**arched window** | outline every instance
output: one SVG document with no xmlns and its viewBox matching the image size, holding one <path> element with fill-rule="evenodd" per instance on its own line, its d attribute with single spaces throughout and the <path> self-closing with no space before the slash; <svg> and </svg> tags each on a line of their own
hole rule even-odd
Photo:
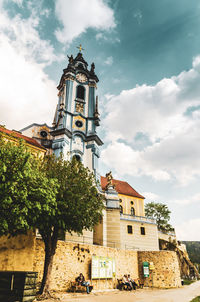
<svg viewBox="0 0 200 302">
<path fill-rule="evenodd" d="M 81 160 L 81 159 L 80 155 L 76 154 L 73 156 L 77 159 L 76 160 L 80 162 Z"/>
<path fill-rule="evenodd" d="M 120 204 L 120 213 L 123 214 L 123 208 Z"/>
<path fill-rule="evenodd" d="M 84 100 L 85 96 L 85 88 L 83 86 L 79 85 L 78 87 L 77 85 L 77 98 Z"/>
<path fill-rule="evenodd" d="M 84 69 L 83 64 L 79 63 L 78 66 L 79 69 Z"/>
<path fill-rule="evenodd" d="M 135 216 L 135 210 L 132 206 L 131 209 L 131 215 Z"/>
</svg>

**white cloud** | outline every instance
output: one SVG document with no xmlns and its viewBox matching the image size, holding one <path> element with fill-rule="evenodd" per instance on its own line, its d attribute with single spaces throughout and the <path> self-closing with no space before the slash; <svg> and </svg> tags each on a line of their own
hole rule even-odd
<svg viewBox="0 0 200 302">
<path fill-rule="evenodd" d="M 111 66 L 113 63 L 113 58 L 114 57 L 110 56 L 109 57 L 108 56 L 104 62 L 105 65 Z"/>
<path fill-rule="evenodd" d="M 104 36 L 102 32 L 100 32 L 96 34 L 96 40 L 98 40 L 102 39 L 106 40 L 105 34 Z"/>
<path fill-rule="evenodd" d="M 200 240 L 199 230 L 200 228 L 200 218 L 195 218 L 197 219 L 191 219 L 184 222 L 180 224 L 175 226 L 177 239 L 179 240 L 183 240 L 188 241 L 186 240 L 193 241 Z"/>
<path fill-rule="evenodd" d="M 182 206 L 186 206 L 192 204 L 200 204 L 200 193 L 198 193 L 192 196 L 190 196 L 186 198 L 178 199 L 170 200 L 169 202 L 172 204 L 177 204 Z"/>
<path fill-rule="evenodd" d="M 21 19 L 19 15 L 11 19 L 8 16 L 5 11 L 1 10 L 0 17 L 0 81 L 1 85 L 0 94 L 0 123 L 5 125 L 9 128 L 19 129 L 33 122 L 49 122 L 53 115 L 54 104 L 56 99 L 56 84 L 50 80 L 44 71 L 44 67 L 52 63 L 53 61 L 58 59 L 54 53 L 54 49 L 49 42 L 41 39 L 37 30 L 39 19 L 32 16 L 27 19 Z"/>
<path fill-rule="evenodd" d="M 138 24 L 142 24 L 141 23 L 143 16 L 141 11 L 139 10 L 137 10 L 133 15 L 136 20 L 137 20 Z"/>
<path fill-rule="evenodd" d="M 141 194 L 146 198 L 144 199 L 148 202 L 152 202 L 150 201 L 155 202 L 160 202 L 160 197 L 156 194 L 152 192 L 145 192 Z"/>
<path fill-rule="evenodd" d="M 13 2 L 20 6 L 22 6 L 23 0 L 12 0 Z"/>
<path fill-rule="evenodd" d="M 200 105 L 200 57 L 193 59 L 193 68 L 169 79 L 163 79 L 154 86 L 142 85 L 129 90 L 124 90 L 119 95 L 110 97 L 105 106 L 105 110 L 107 115 L 103 123 L 107 134 L 105 140 L 109 143 L 107 147 L 102 153 L 102 158 L 105 164 L 113 167 L 121 177 L 126 174 L 134 176 L 148 175 L 152 177 L 156 180 L 171 180 L 176 179 L 179 184 L 185 185 L 200 175 L 200 143 L 200 134 L 199 130 L 200 124 L 200 110 L 198 106 Z M 146 143 L 141 150 L 137 149 L 138 142 L 146 137 Z"/>
<path fill-rule="evenodd" d="M 108 30 L 113 29 L 116 25 L 115 23 L 113 10 L 107 5 L 105 1 L 101 0 L 72 0 L 74 1 L 68 0 L 57 0 L 56 5 L 56 13 L 57 17 L 63 25 L 63 28 L 56 31 L 56 36 L 59 41 L 63 43 L 70 42 L 84 32 L 89 28 L 93 28 L 99 30 Z"/>
</svg>

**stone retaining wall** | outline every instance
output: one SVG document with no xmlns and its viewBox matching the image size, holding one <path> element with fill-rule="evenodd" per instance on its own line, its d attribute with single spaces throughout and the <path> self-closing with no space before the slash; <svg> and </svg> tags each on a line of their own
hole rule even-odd
<svg viewBox="0 0 200 302">
<path fill-rule="evenodd" d="M 29 232 L 28 235 L 20 235 L 15 237 L 1 236 L 0 239 L 0 270 L 3 271 L 32 271 L 33 267 L 33 263 L 35 246 L 35 235 L 31 232 Z"/>
<path fill-rule="evenodd" d="M 156 287 L 160 288 L 163 288 L 180 287 L 181 285 L 180 269 L 179 268 L 178 258 L 176 252 L 172 251 L 146 251 L 142 252 L 138 252 L 138 264 L 140 280 L 141 278 L 145 284 L 143 285 Z M 145 261 L 154 263 L 155 268 L 154 270 L 150 272 L 150 276 L 148 278 L 144 278 L 143 275 L 143 267 L 142 263 Z"/>
<path fill-rule="evenodd" d="M 79 274 L 81 272 L 83 273 L 86 279 L 91 279 L 91 265 L 92 255 L 114 258 L 116 265 L 116 275 L 114 279 L 100 280 L 93 280 L 92 282 L 95 289 L 101 289 L 116 288 L 117 283 L 117 279 L 121 279 L 124 274 L 130 274 L 134 278 L 138 278 L 138 260 L 137 251 L 123 250 L 117 249 L 94 245 L 78 244 L 73 243 L 69 242 L 65 242 L 59 241 L 54 259 L 54 262 L 52 272 L 52 280 L 51 289 L 58 290 L 67 290 L 70 286 L 70 282 L 74 280 Z M 44 246 L 42 240 L 37 239 L 36 243 L 35 256 L 33 270 L 38 272 L 39 281 L 41 281 L 43 269 L 44 257 Z"/>
<path fill-rule="evenodd" d="M 124 274 L 129 274 L 135 279 L 139 277 L 144 280 L 145 285 L 163 288 L 177 287 L 181 286 L 180 271 L 176 252 L 170 251 L 138 251 L 118 249 L 95 245 L 81 244 L 70 242 L 59 241 L 54 259 L 52 274 L 52 280 L 51 289 L 58 290 L 67 290 L 70 286 L 70 282 L 74 280 L 77 275 L 81 272 L 85 275 L 86 279 L 91 279 L 91 265 L 92 255 L 114 258 L 116 265 L 116 275 L 114 279 L 92 280 L 94 289 L 101 289 L 116 288 L 117 282 Z M 10 238 L 2 236 L 0 239 L 0 270 L 5 271 L 34 271 L 38 272 L 38 281 L 41 281 L 43 272 L 44 258 L 44 245 L 41 239 L 35 240 L 34 235 L 30 233 L 28 236 L 18 236 L 14 238 Z M 143 279 L 142 264 L 143 261 L 153 262 L 155 267 L 153 274 L 151 273 L 149 278 Z"/>
</svg>

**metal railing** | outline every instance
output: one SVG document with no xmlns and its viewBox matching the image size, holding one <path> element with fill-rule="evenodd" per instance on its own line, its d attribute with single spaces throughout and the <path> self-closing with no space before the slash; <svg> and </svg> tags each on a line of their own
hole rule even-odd
<svg viewBox="0 0 200 302">
<path fill-rule="evenodd" d="M 93 241 L 93 238 L 94 237 L 73 235 L 72 237 L 68 236 L 62 241 L 69 242 L 70 242 L 82 244 L 87 244 L 94 245 L 103 246 L 120 249 L 125 250 L 140 250 L 140 248 L 133 245 L 127 243 L 123 243 L 112 241 L 104 240 L 106 241 L 101 240 L 97 240 L 97 239 Z"/>
<path fill-rule="evenodd" d="M 122 219 L 132 221 L 137 221 L 147 223 L 156 224 L 156 220 L 155 219 L 151 219 L 143 216 L 139 216 L 127 214 L 124 214 L 120 213 L 120 219 Z"/>
<path fill-rule="evenodd" d="M 172 231 L 164 231 L 158 230 L 158 232 L 162 234 L 171 236 L 176 237 L 176 235 L 175 231 L 170 230 Z"/>
</svg>

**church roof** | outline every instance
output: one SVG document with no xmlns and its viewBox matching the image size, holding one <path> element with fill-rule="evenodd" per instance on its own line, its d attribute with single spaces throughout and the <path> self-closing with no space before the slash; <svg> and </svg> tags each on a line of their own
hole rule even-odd
<svg viewBox="0 0 200 302">
<path fill-rule="evenodd" d="M 47 150 L 42 146 L 34 139 L 27 136 L 21 134 L 21 133 L 14 130 L 9 130 L 5 128 L 1 127 L 0 128 L 0 132 L 4 133 L 18 139 L 22 139 L 26 141 L 25 142 L 34 146 L 40 148 L 44 150 Z"/>
<path fill-rule="evenodd" d="M 133 197 L 145 199 L 145 197 L 144 197 L 131 187 L 127 182 L 114 179 L 113 178 L 112 182 L 115 186 L 115 190 L 120 194 L 128 195 L 129 196 L 133 196 Z M 102 176 L 101 177 L 101 186 L 104 191 L 106 188 L 107 182 L 107 178 Z"/>
</svg>

